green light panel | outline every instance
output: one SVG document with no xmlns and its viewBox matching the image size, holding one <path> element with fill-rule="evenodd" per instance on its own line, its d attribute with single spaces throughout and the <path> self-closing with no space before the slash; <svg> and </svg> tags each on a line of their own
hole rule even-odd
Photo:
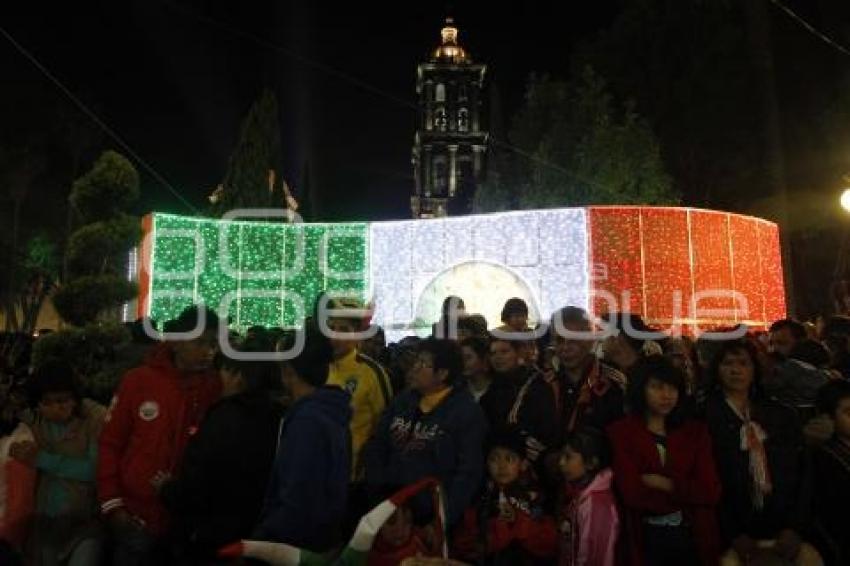
<svg viewBox="0 0 850 566">
<path fill-rule="evenodd" d="M 368 284 L 368 231 L 366 223 L 330 224 L 287 224 L 258 221 L 227 221 L 160 214 L 154 214 L 153 234 L 154 242 L 149 315 L 160 324 L 174 318 L 187 306 L 200 301 L 221 313 L 227 306 L 232 327 L 242 330 L 253 325 L 292 327 L 299 325 L 305 310 L 309 312 L 321 290 L 342 291 L 355 294 L 364 300 Z M 225 258 L 219 253 L 220 237 L 224 238 Z M 229 293 L 232 297 L 228 305 L 222 304 Z"/>
</svg>

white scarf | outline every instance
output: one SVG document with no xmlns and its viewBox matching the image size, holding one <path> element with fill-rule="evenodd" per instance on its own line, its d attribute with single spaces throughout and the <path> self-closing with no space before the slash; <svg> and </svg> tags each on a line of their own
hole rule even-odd
<svg viewBox="0 0 850 566">
<path fill-rule="evenodd" d="M 749 452 L 749 469 L 752 482 L 752 500 L 756 509 L 761 510 L 764 505 L 764 498 L 772 492 L 772 484 L 766 454 L 763 443 L 767 436 L 763 428 L 756 422 L 751 420 L 749 406 L 743 415 L 733 403 L 726 399 L 727 404 L 742 421 L 742 425 L 740 429 L 740 449 Z"/>
</svg>

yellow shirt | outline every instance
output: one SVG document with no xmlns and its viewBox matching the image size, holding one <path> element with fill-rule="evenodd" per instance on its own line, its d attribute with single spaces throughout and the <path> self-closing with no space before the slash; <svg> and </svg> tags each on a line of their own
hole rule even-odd
<svg viewBox="0 0 850 566">
<path fill-rule="evenodd" d="M 392 391 L 389 379 L 383 368 L 369 357 L 359 353 L 356 348 L 343 357 L 331 363 L 327 384 L 339 386 L 351 394 L 352 418 L 350 424 L 352 444 L 352 479 L 356 480 L 363 476 L 360 472 L 360 454 L 364 446 L 376 429 L 381 415 L 391 399 Z"/>
<path fill-rule="evenodd" d="M 429 413 L 447 397 L 452 390 L 452 387 L 447 387 L 434 393 L 424 396 L 420 399 L 419 406 L 420 410 L 425 414 Z"/>
</svg>

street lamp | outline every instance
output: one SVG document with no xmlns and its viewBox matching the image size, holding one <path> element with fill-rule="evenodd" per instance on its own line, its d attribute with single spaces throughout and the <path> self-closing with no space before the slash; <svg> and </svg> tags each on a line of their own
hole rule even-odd
<svg viewBox="0 0 850 566">
<path fill-rule="evenodd" d="M 846 188 L 842 193 L 840 197 L 840 202 L 842 207 L 845 211 L 850 212 L 850 188 Z"/>
<path fill-rule="evenodd" d="M 843 277 L 847 271 L 847 262 L 846 253 L 850 236 L 850 227 L 845 225 L 844 229 L 844 233 L 842 237 L 833 277 L 832 291 L 831 291 L 837 312 L 841 314 L 846 310 L 848 296 L 846 291 L 847 287 Z M 850 213 L 850 188 L 846 188 L 842 193 L 840 197 L 840 203 L 845 212 Z"/>
</svg>

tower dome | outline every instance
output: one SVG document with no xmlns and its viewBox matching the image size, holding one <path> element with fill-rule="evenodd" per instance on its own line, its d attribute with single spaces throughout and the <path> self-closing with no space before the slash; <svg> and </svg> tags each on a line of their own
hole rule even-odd
<svg viewBox="0 0 850 566">
<path fill-rule="evenodd" d="M 433 52 L 431 60 L 434 62 L 449 63 L 471 63 L 471 58 L 467 52 L 458 42 L 458 29 L 454 24 L 453 18 L 449 17 L 446 20 L 445 25 L 441 30 L 441 43 Z"/>
</svg>

